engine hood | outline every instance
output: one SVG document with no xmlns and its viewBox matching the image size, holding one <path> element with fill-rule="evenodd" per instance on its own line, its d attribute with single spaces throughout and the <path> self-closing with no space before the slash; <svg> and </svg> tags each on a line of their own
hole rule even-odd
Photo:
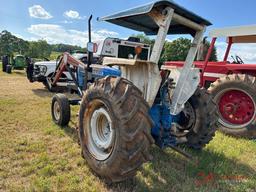
<svg viewBox="0 0 256 192">
<path fill-rule="evenodd" d="M 35 65 L 39 65 L 52 66 L 56 66 L 56 61 L 43 61 L 39 62 L 35 62 L 34 66 Z"/>
</svg>

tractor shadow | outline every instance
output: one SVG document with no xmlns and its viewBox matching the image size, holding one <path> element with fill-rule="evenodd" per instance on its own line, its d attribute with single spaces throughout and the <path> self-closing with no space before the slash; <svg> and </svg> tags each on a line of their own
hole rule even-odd
<svg viewBox="0 0 256 192">
<path fill-rule="evenodd" d="M 65 134 L 69 136 L 73 141 L 79 144 L 80 140 L 79 142 L 78 131 L 77 123 L 73 122 L 75 121 L 70 120 L 69 125 L 68 125 L 64 127 L 61 128 L 64 130 Z"/>
<path fill-rule="evenodd" d="M 74 97 L 68 90 L 63 88 L 55 89 L 55 90 L 51 92 L 45 87 L 42 88 L 32 89 L 32 92 L 36 95 L 40 97 L 51 97 L 56 94 L 58 93 L 62 93 L 67 95 L 69 97 Z"/>
<path fill-rule="evenodd" d="M 139 191 L 234 191 L 238 185 L 246 184 L 246 182 L 256 175 L 255 170 L 248 166 L 227 158 L 223 153 L 215 153 L 211 151 L 204 150 L 200 152 L 187 149 L 185 150 L 193 155 L 194 160 L 190 161 L 179 154 L 169 149 L 162 150 L 155 146 L 154 146 L 151 151 L 154 159 L 150 162 L 145 164 L 142 170 L 138 173 L 136 178 L 117 184 L 108 187 L 110 191 L 124 191 L 128 192 Z"/>
<path fill-rule="evenodd" d="M 37 89 L 32 89 L 32 92 L 36 95 L 40 97 L 45 97 L 43 98 L 48 97 L 52 97 L 55 93 L 54 92 L 50 92 L 47 88 L 39 88 Z"/>
<path fill-rule="evenodd" d="M 15 73 L 13 74 L 21 76 L 26 77 L 26 72 L 23 70 L 13 70 L 12 73 Z"/>
</svg>

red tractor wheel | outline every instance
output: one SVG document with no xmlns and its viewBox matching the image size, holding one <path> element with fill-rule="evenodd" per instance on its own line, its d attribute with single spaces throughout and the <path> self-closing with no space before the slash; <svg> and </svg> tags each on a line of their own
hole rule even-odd
<svg viewBox="0 0 256 192">
<path fill-rule="evenodd" d="M 252 76 L 248 75 L 240 74 L 234 74 L 223 77 L 212 83 L 208 90 L 213 96 L 218 107 L 219 123 L 219 129 L 223 132 L 233 136 L 251 138 L 256 138 L 256 78 Z"/>
</svg>

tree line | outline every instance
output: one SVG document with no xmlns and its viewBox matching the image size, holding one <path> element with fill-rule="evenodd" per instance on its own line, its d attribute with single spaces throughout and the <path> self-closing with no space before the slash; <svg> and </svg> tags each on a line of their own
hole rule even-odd
<svg viewBox="0 0 256 192">
<path fill-rule="evenodd" d="M 31 41 L 27 41 L 17 37 L 9 32 L 5 30 L 0 33 L 0 56 L 7 55 L 11 55 L 17 53 L 33 58 L 49 58 L 52 51 L 59 52 L 69 52 L 78 51 L 85 52 L 87 48 L 81 48 L 83 47 L 64 44 L 48 44 L 46 40 Z M 166 41 L 161 55 L 160 62 L 161 65 L 165 61 L 184 61 L 186 58 L 188 52 L 191 45 L 191 40 L 187 38 L 182 38 L 182 37 L 170 42 Z M 132 35 L 135 37 L 140 38 L 142 42 L 151 45 L 152 48 L 155 41 L 142 34 L 137 35 Z M 215 46 L 209 61 L 217 61 L 217 54 Z M 206 40 L 206 49 L 204 49 L 204 56 L 207 52 L 207 49 L 211 44 Z"/>
<path fill-rule="evenodd" d="M 7 55 L 12 55 L 15 53 L 25 55 L 32 58 L 49 58 L 52 51 L 59 52 L 66 52 L 81 51 L 85 53 L 86 49 L 79 46 L 70 45 L 66 44 L 48 44 L 47 41 L 43 40 L 33 41 L 27 41 L 17 37 L 6 30 L 5 30 L 0 33 L 0 56 Z"/>
<path fill-rule="evenodd" d="M 192 43 L 190 39 L 181 37 L 177 39 L 170 42 L 169 41 L 165 41 L 164 47 L 160 58 L 160 64 L 161 64 L 166 61 L 183 61 L 185 60 Z M 151 45 L 151 47 L 153 47 L 155 40 L 149 38 L 143 34 L 140 34 L 136 35 L 132 35 L 135 37 L 140 38 L 142 42 Z M 217 61 L 217 53 L 216 48 L 215 46 L 210 57 L 209 61 Z M 210 46 L 210 42 L 209 41 L 205 41 L 205 47 L 203 51 L 203 57 L 205 57 Z"/>
</svg>

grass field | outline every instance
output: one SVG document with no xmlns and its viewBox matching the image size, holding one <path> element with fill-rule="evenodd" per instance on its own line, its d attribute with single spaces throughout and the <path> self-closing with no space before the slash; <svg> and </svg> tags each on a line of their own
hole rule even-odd
<svg viewBox="0 0 256 192">
<path fill-rule="evenodd" d="M 187 151 L 193 154 L 195 161 L 189 161 L 169 148 L 163 151 L 153 146 L 151 152 L 153 156 L 152 162 L 146 163 L 134 179 L 119 184 L 107 185 L 90 170 L 86 163 L 80 155 L 80 148 L 77 142 L 77 137 L 75 129 L 77 108 L 73 108 L 72 122 L 68 127 L 60 128 L 52 123 L 50 113 L 50 106 L 52 94 L 45 89 L 42 84 L 36 83 L 29 83 L 26 78 L 24 72 L 14 71 L 11 75 L 0 72 L 0 191 L 103 191 L 187 191 L 243 191 L 252 192 L 256 191 L 256 142 L 242 139 L 236 139 L 217 133 L 213 141 L 201 152 Z"/>
</svg>

